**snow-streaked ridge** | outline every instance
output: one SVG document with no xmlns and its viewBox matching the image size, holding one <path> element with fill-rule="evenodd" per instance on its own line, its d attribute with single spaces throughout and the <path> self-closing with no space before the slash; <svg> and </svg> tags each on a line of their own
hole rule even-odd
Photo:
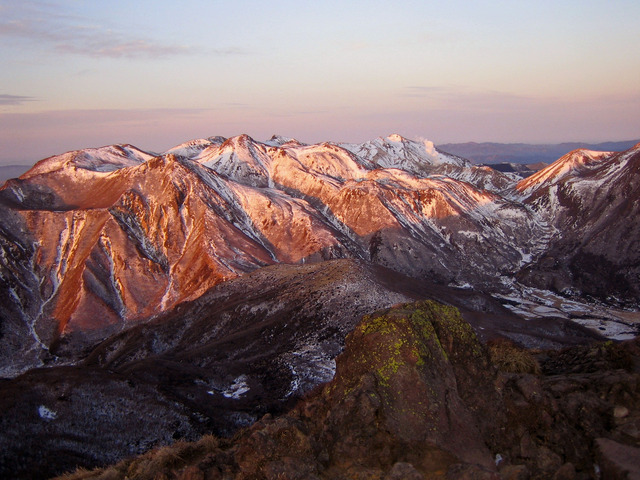
<svg viewBox="0 0 640 480">
<path fill-rule="evenodd" d="M 91 148 L 70 152 L 60 155 L 50 157 L 39 162 L 31 169 L 22 176 L 26 178 L 48 173 L 67 168 L 81 169 L 96 172 L 110 172 L 124 168 L 139 165 L 155 157 L 155 154 L 143 151 L 131 145 L 114 145 L 97 148 Z"/>
<path fill-rule="evenodd" d="M 410 140 L 397 134 L 393 134 L 386 137 L 379 137 L 373 140 L 360 144 L 341 144 L 342 147 L 382 168 L 398 168 L 417 174 L 423 173 L 424 167 L 442 164 L 447 164 L 459 166 L 470 166 L 469 162 L 459 157 L 439 152 L 431 141 L 427 140 L 419 141 Z"/>
<path fill-rule="evenodd" d="M 518 182 L 516 189 L 521 195 L 525 196 L 530 194 L 536 189 L 542 186 L 547 186 L 558 182 L 564 178 L 582 169 L 592 168 L 611 156 L 614 152 L 600 152 L 582 149 L 577 149 L 565 155 L 553 163 L 532 175 Z"/>
<path fill-rule="evenodd" d="M 497 172 L 472 166 L 462 159 L 438 151 L 430 141 L 413 141 L 396 134 L 359 144 L 304 144 L 289 138 L 275 136 L 263 143 L 246 135 L 191 140 L 158 155 L 124 145 L 81 150 L 43 160 L 21 178 L 7 183 L 0 191 L 0 232 L 11 232 L 12 237 L 0 238 L 4 245 L 33 245 L 31 274 L 42 280 L 34 291 L 19 260 L 6 254 L 0 266 L 0 277 L 13 285 L 2 302 L 16 307 L 33 341 L 27 351 L 45 350 L 60 334 L 112 331 L 197 297 L 219 283 L 273 263 L 305 263 L 345 257 L 372 261 L 411 276 L 491 291 L 504 289 L 499 279 L 514 278 L 524 267 L 535 264 L 563 234 L 563 228 L 575 219 L 561 201 L 576 198 L 574 210 L 589 208 L 592 193 L 601 187 L 613 191 L 621 178 L 635 175 L 628 169 L 636 157 L 634 151 L 611 156 L 606 152 L 573 151 L 531 182 L 540 195 L 533 200 L 516 190 L 514 182 Z"/>
</svg>

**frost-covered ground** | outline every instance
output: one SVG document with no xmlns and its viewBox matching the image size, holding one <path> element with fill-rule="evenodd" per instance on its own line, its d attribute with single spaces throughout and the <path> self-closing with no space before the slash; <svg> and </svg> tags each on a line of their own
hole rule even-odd
<svg viewBox="0 0 640 480">
<path fill-rule="evenodd" d="M 570 320 L 583 326 L 607 338 L 617 340 L 628 340 L 640 335 L 640 312 L 623 310 L 593 302 L 589 303 L 583 300 L 567 298 L 549 291 L 528 287 L 511 282 L 511 292 L 507 294 L 497 294 L 493 296 L 501 301 L 511 311 L 525 319 L 554 318 L 560 318 Z"/>
</svg>

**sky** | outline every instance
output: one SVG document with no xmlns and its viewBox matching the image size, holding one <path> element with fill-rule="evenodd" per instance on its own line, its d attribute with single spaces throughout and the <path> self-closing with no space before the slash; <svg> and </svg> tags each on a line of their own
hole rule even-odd
<svg viewBox="0 0 640 480">
<path fill-rule="evenodd" d="M 476 141 L 543 143 L 616 141 L 640 138 L 640 4 L 637 0 L 433 1 L 325 1 L 132 0 L 0 0 L 0 164 L 31 164 L 44 157 L 76 149 L 128 142 L 148 151 L 160 152 L 190 139 L 221 135 L 227 137 L 245 133 L 263 141 L 275 134 L 294 137 L 303 142 L 361 142 L 393 133 L 440 143 Z"/>
</svg>

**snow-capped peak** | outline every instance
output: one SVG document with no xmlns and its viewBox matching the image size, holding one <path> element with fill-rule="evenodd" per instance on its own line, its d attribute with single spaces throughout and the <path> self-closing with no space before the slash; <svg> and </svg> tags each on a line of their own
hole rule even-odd
<svg viewBox="0 0 640 480">
<path fill-rule="evenodd" d="M 172 154 L 181 156 L 191 158 L 197 155 L 205 149 L 213 145 L 219 145 L 226 141 L 226 138 L 218 136 L 205 138 L 191 140 L 182 144 L 175 146 L 163 153 L 166 154 Z"/>
<path fill-rule="evenodd" d="M 603 152 L 584 149 L 577 149 L 563 156 L 555 162 L 531 176 L 522 180 L 517 184 L 516 189 L 522 194 L 527 195 L 537 188 L 542 185 L 550 185 L 556 183 L 566 176 L 578 171 L 601 163 L 601 161 L 611 156 L 614 152 Z"/>
<path fill-rule="evenodd" d="M 61 170 L 68 167 L 86 170 L 96 172 L 110 172 L 119 169 L 138 165 L 147 161 L 156 155 L 143 151 L 134 146 L 126 144 L 120 144 L 94 148 L 89 148 L 81 150 L 68 152 L 61 155 L 53 156 L 40 161 L 30 170 L 23 175 L 25 178 L 33 176 Z"/>
<path fill-rule="evenodd" d="M 385 139 L 391 142 L 402 142 L 406 140 L 405 138 L 400 135 L 396 133 L 390 135 Z"/>
<path fill-rule="evenodd" d="M 264 142 L 265 145 L 272 147 L 277 147 L 282 146 L 286 144 L 290 144 L 301 145 L 299 141 L 292 137 L 281 136 L 274 134 L 270 139 Z"/>
<path fill-rule="evenodd" d="M 419 175 L 423 175 L 427 167 L 442 164 L 449 164 L 462 167 L 470 165 L 464 159 L 440 152 L 436 148 L 432 141 L 426 140 L 417 141 L 408 139 L 395 133 L 385 137 L 379 137 L 373 140 L 360 144 L 341 144 L 341 146 L 363 159 L 376 165 L 381 168 L 398 168 Z"/>
</svg>

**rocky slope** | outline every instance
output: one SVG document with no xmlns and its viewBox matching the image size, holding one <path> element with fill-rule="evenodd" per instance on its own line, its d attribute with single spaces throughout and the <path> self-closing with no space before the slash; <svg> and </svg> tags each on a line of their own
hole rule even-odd
<svg viewBox="0 0 640 480">
<path fill-rule="evenodd" d="M 534 175 L 519 182 L 516 188 L 523 196 L 524 203 L 530 205 L 553 225 L 558 232 L 550 243 L 548 250 L 522 272 L 519 277 L 522 281 L 544 288 L 589 295 L 604 300 L 613 301 L 618 300 L 629 305 L 636 305 L 640 294 L 640 253 L 638 216 L 640 212 L 637 200 L 640 194 L 640 144 L 625 152 L 611 155 L 586 151 L 575 151 Z"/>
<path fill-rule="evenodd" d="M 549 227 L 531 210 L 496 193 L 512 182 L 494 171 L 469 166 L 461 159 L 440 153 L 431 146 L 394 136 L 372 142 L 381 147 L 373 153 L 371 145 L 345 148 L 334 144 L 307 145 L 278 137 L 262 144 L 245 135 L 224 140 L 218 137 L 188 143 L 156 156 L 126 145 L 83 150 L 43 160 L 20 178 L 8 181 L 0 191 L 0 277 L 2 347 L 0 361 L 4 375 L 11 375 L 63 354 L 58 345 L 66 338 L 64 355 L 78 355 L 99 340 L 188 299 L 196 298 L 213 285 L 269 264 L 310 262 L 342 257 L 366 259 L 416 277 L 428 277 L 444 283 L 496 286 L 496 276 L 511 275 L 525 262 L 544 251 Z"/>
<path fill-rule="evenodd" d="M 167 444 L 179 439 L 191 439 L 208 432 L 227 437 L 267 413 L 277 414 L 287 409 L 318 385 L 331 380 L 335 373 L 337 355 L 342 351 L 345 338 L 365 314 L 392 305 L 428 297 L 455 304 L 485 340 L 500 337 L 527 339 L 537 345 L 556 346 L 596 340 L 595 336 L 568 321 L 523 321 L 489 296 L 465 289 L 453 289 L 406 277 L 391 270 L 359 261 L 345 259 L 305 265 L 272 265 L 218 285 L 194 301 L 185 302 L 161 316 L 110 337 L 90 351 L 85 358 L 74 366 L 40 368 L 0 383 L 0 477 L 25 478 L 55 474 L 79 465 L 97 466 L 143 452 L 157 444 Z"/>
<path fill-rule="evenodd" d="M 199 479 L 408 479 L 546 479 L 637 478 L 638 470 L 634 460 L 640 452 L 640 380 L 638 340 L 617 346 L 577 347 L 541 357 L 542 373 L 504 369 L 508 365 L 520 365 L 524 362 L 490 362 L 505 346 L 495 345 L 490 356 L 455 309 L 429 301 L 397 306 L 365 317 L 347 338 L 345 352 L 337 359 L 336 377 L 281 417 L 266 416 L 228 441 L 209 437 L 195 444 L 182 443 L 127 460 L 105 470 L 83 471 L 62 477 L 67 480 L 136 478 Z M 531 355 L 516 350 L 508 358 Z"/>
</svg>

